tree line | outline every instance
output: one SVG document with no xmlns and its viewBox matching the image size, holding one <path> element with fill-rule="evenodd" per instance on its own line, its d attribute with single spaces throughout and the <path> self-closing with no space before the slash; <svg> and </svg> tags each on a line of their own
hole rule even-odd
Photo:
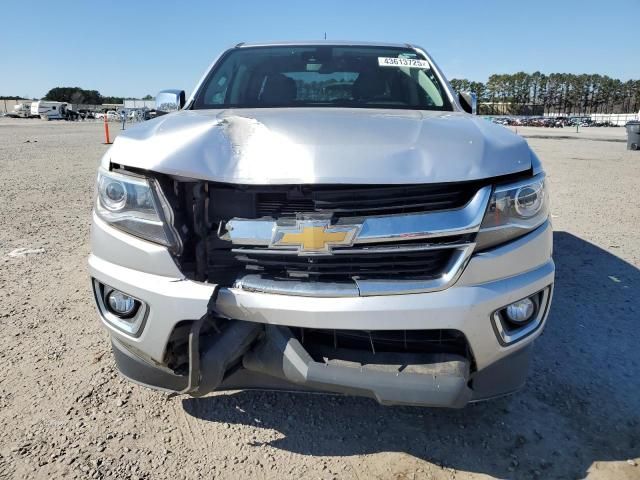
<svg viewBox="0 0 640 480">
<path fill-rule="evenodd" d="M 0 100 L 20 100 L 24 98 L 20 96 L 0 96 Z"/>
<path fill-rule="evenodd" d="M 79 87 L 55 87 L 48 91 L 44 98 L 45 100 L 65 102 L 76 104 L 83 104 L 100 105 L 104 103 L 123 103 L 124 98 L 120 97 L 102 96 L 98 90 L 86 90 Z"/>
<path fill-rule="evenodd" d="M 119 104 L 123 103 L 124 97 L 102 96 L 98 90 L 86 90 L 79 87 L 55 87 L 48 91 L 44 98 L 45 100 L 65 102 L 73 104 L 87 104 L 91 105 L 112 104 Z"/>
<path fill-rule="evenodd" d="M 537 71 L 533 73 L 519 72 L 512 74 L 492 74 L 486 83 L 471 81 L 464 79 L 452 79 L 451 83 L 455 90 L 475 92 L 478 96 L 480 114 L 542 115 L 551 113 L 569 115 L 605 113 L 637 113 L 640 109 L 640 80 L 629 80 L 625 82 L 604 75 L 592 74 L 574 74 L 560 73 L 544 74 Z"/>
</svg>

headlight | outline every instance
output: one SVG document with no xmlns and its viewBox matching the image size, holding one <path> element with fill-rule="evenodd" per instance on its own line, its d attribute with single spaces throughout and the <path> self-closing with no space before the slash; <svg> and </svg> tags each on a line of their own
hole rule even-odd
<svg viewBox="0 0 640 480">
<path fill-rule="evenodd" d="M 144 239 L 170 247 L 174 251 L 179 250 L 179 238 L 171 224 L 171 210 L 155 180 L 139 176 L 127 175 L 100 170 L 97 179 L 97 199 L 95 211 L 100 218 L 111 225 L 126 232 Z"/>
<path fill-rule="evenodd" d="M 528 233 L 542 224 L 547 220 L 549 213 L 549 197 L 544 174 L 540 174 L 530 179 L 511 184 L 497 186 L 494 191 L 477 237 L 477 249 L 485 249 L 511 240 Z"/>
</svg>

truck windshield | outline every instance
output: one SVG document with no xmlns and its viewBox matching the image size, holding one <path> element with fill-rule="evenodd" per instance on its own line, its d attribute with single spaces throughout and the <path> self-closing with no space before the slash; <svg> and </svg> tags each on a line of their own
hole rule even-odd
<svg viewBox="0 0 640 480">
<path fill-rule="evenodd" d="M 232 49 L 225 54 L 208 75 L 195 97 L 193 109 L 292 107 L 341 107 L 434 110 L 452 111 L 451 106 L 443 86 L 427 61 L 413 49 L 396 47 L 338 46 L 274 46 L 270 47 L 248 47 Z"/>
</svg>

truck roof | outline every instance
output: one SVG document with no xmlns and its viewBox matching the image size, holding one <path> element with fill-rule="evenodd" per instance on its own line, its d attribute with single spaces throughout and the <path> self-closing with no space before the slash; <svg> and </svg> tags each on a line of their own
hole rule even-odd
<svg viewBox="0 0 640 480">
<path fill-rule="evenodd" d="M 318 45 L 337 46 L 367 46 L 411 48 L 413 46 L 408 43 L 395 43 L 375 42 L 357 41 L 335 40 L 306 40 L 296 41 L 288 40 L 286 41 L 252 42 L 242 42 L 237 44 L 236 48 L 267 46 L 314 46 Z"/>
</svg>

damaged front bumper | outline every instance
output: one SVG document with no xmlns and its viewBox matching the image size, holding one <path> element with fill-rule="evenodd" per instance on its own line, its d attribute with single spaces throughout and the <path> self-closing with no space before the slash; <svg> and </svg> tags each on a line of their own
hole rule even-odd
<svg viewBox="0 0 640 480">
<path fill-rule="evenodd" d="M 553 284 L 554 266 L 551 257 L 551 228 L 547 225 L 509 244 L 472 257 L 463 274 L 454 286 L 440 292 L 361 298 L 309 298 L 250 292 L 234 289 L 220 289 L 218 298 L 211 300 L 218 292 L 216 285 L 195 282 L 183 279 L 165 249 L 126 235 L 95 222 L 93 240 L 94 252 L 89 261 L 91 276 L 96 281 L 123 291 L 146 303 L 148 310 L 143 329 L 137 337 L 123 333 L 101 317 L 111 336 L 116 362 L 120 371 L 134 381 L 157 389 L 201 395 L 214 390 L 255 388 L 321 391 L 366 396 L 385 404 L 461 407 L 469 402 L 510 393 L 524 385 L 532 344 L 543 329 Z M 311 342 L 300 341 L 298 332 L 305 329 L 352 330 L 375 333 L 381 331 L 457 331 L 468 344 L 468 355 L 459 355 L 454 352 L 404 352 L 392 355 L 360 349 L 353 355 L 324 356 L 313 350 Z M 492 326 L 492 313 L 510 303 L 541 291 L 547 291 L 538 329 L 514 344 L 501 345 Z M 170 369 L 166 360 L 173 332 L 185 321 L 192 329 L 189 335 L 189 371 Z M 199 322 L 205 326 L 214 310 L 225 326 L 215 335 L 201 335 L 192 328 Z M 117 256 L 111 246 L 118 244 Z"/>
<path fill-rule="evenodd" d="M 456 408 L 464 407 L 469 402 L 514 392 L 524 384 L 532 348 L 526 347 L 497 362 L 481 372 L 471 373 L 471 360 L 462 356 L 444 353 L 418 354 L 383 354 L 364 356 L 358 351 L 359 362 L 346 359 L 314 359 L 288 327 L 263 325 L 245 321 L 234 321 L 217 342 L 205 348 L 190 375 L 177 375 L 169 369 L 149 364 L 116 339 L 111 340 L 117 367 L 125 377 L 139 384 L 156 389 L 201 396 L 215 390 L 245 389 L 250 388 L 296 391 L 316 391 L 370 397 L 384 405 L 405 405 Z M 256 342 L 240 357 L 234 348 Z M 238 363 L 231 373 L 227 369 L 231 363 Z"/>
<path fill-rule="evenodd" d="M 344 359 L 314 359 L 287 327 L 266 326 L 264 340 L 243 357 L 243 367 L 251 371 L 279 378 L 283 380 L 317 390 L 322 390 L 375 398 L 379 403 L 389 405 L 396 404 L 421 405 L 439 407 L 463 407 L 473 396 L 467 385 L 471 365 L 468 359 L 451 354 L 382 354 L 358 355 L 359 361 Z"/>
<path fill-rule="evenodd" d="M 197 381 L 191 386 L 190 375 L 180 376 L 147 364 L 129 351 L 120 343 L 114 340 L 113 347 L 117 365 L 122 373 L 133 381 L 158 388 L 200 396 L 215 390 L 233 388 L 234 378 L 233 374 L 225 379 L 223 374 L 239 351 L 232 348 L 249 343 L 260 337 L 256 344 L 241 357 L 241 366 L 248 372 L 262 377 L 262 381 L 253 385 L 261 388 L 298 389 L 332 392 L 370 397 L 385 405 L 413 405 L 460 408 L 467 404 L 474 395 L 469 387 L 470 363 L 465 357 L 449 354 L 396 355 L 383 355 L 385 363 L 364 363 L 346 360 L 334 359 L 323 362 L 315 360 L 286 326 L 263 326 L 252 322 L 234 321 L 217 342 L 202 353 L 196 374 Z M 420 363 L 403 364 L 399 361 L 411 361 Z M 375 362 L 382 360 L 372 356 L 371 360 Z"/>
</svg>

